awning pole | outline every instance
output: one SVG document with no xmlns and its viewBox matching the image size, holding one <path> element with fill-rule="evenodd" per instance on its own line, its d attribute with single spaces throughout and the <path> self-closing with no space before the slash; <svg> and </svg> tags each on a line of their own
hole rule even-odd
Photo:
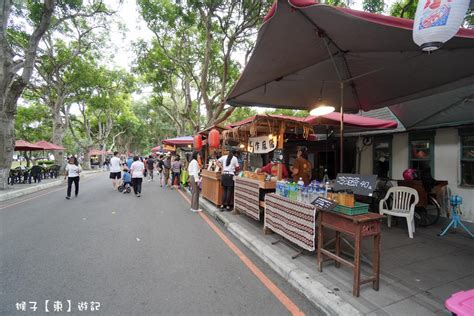
<svg viewBox="0 0 474 316">
<path fill-rule="evenodd" d="M 340 111 L 341 115 L 340 124 L 340 173 L 343 173 L 343 157 L 344 151 L 343 153 L 344 147 L 344 113 L 343 106 L 344 102 L 343 98 L 344 88 L 344 82 L 340 80 Z"/>
</svg>

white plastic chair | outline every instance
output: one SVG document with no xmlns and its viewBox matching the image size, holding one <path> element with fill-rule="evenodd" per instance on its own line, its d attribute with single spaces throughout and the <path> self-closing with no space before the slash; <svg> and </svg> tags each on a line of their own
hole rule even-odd
<svg viewBox="0 0 474 316">
<path fill-rule="evenodd" d="M 415 207 L 419 200 L 418 192 L 412 188 L 400 186 L 396 186 L 389 189 L 385 197 L 379 203 L 379 213 L 382 215 L 388 215 L 387 221 L 388 227 L 391 227 L 391 216 L 405 217 L 407 221 L 408 231 L 409 237 L 413 239 L 413 233 L 415 232 L 414 213 Z M 393 196 L 390 210 L 386 202 L 390 197 Z"/>
</svg>

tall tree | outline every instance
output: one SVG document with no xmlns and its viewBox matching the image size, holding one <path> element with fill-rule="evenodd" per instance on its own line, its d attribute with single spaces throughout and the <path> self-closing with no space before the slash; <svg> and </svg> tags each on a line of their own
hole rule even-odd
<svg viewBox="0 0 474 316">
<path fill-rule="evenodd" d="M 106 11 L 105 7 L 101 1 L 93 1 L 91 6 L 84 5 L 83 1 L 71 0 L 63 0 L 58 2 L 54 0 L 15 2 L 11 0 L 3 0 L 0 15 L 0 117 L 0 189 L 6 189 L 14 146 L 14 121 L 17 110 L 17 102 L 29 82 L 33 72 L 39 44 L 46 31 L 50 28 L 60 24 L 73 17 L 86 16 L 98 11 Z"/>
<path fill-rule="evenodd" d="M 363 5 L 363 10 L 368 12 L 375 13 L 383 13 L 383 12 L 385 8 L 385 4 L 383 0 L 363 0 L 362 7 Z"/>
<path fill-rule="evenodd" d="M 43 38 L 36 64 L 37 76 L 31 80 L 30 89 L 31 93 L 48 105 L 53 119 L 53 127 L 51 139 L 52 143 L 62 146 L 63 139 L 67 131 L 68 117 L 68 113 L 66 107 L 74 97 L 73 90 L 74 83 L 70 80 L 74 79 L 75 66 L 79 57 L 87 52 L 95 51 L 97 59 L 99 54 L 98 50 L 104 47 L 107 36 L 107 27 L 109 20 L 106 13 L 99 12 L 95 15 L 87 18 L 82 17 L 78 18 L 73 18 L 57 28 L 48 31 Z M 59 153 L 55 156 L 57 165 L 63 166 L 64 162 L 63 156 Z"/>
<path fill-rule="evenodd" d="M 191 80 L 198 92 L 195 100 L 202 101 L 205 111 L 206 122 L 202 125 L 209 126 L 225 119 L 232 113 L 233 107 L 224 113 L 225 98 L 238 76 L 240 68 L 236 58 L 238 54 L 248 55 L 252 49 L 256 31 L 268 9 L 271 3 L 264 1 L 242 0 L 226 0 L 206 1 L 192 0 L 175 2 L 170 0 L 138 0 L 140 12 L 155 36 L 156 45 L 159 46 L 167 61 L 177 72 L 181 73 L 183 80 Z"/>
</svg>

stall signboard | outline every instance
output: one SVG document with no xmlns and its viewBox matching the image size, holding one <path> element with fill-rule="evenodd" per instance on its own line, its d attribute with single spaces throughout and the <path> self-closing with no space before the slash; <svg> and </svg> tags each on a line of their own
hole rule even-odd
<svg viewBox="0 0 474 316">
<path fill-rule="evenodd" d="M 275 149 L 274 153 L 273 154 L 273 161 L 277 163 L 285 163 L 284 158 L 284 149 L 282 148 L 278 149 Z"/>
<path fill-rule="evenodd" d="M 163 149 L 166 151 L 176 151 L 176 146 L 169 145 L 165 144 Z"/>
<path fill-rule="evenodd" d="M 346 191 L 350 190 L 357 195 L 371 196 L 375 188 L 377 177 L 376 175 L 366 175 L 352 174 L 348 174 L 338 173 L 335 181 L 334 188 L 335 191 Z"/>
<path fill-rule="evenodd" d="M 320 210 L 329 211 L 333 210 L 337 205 L 337 202 L 321 197 L 317 197 L 313 202 L 310 203 L 313 205 L 318 209 Z"/>
<path fill-rule="evenodd" d="M 267 153 L 273 151 L 277 146 L 277 136 L 267 135 L 266 136 L 250 137 L 249 140 L 249 150 L 254 153 L 261 154 Z"/>
</svg>

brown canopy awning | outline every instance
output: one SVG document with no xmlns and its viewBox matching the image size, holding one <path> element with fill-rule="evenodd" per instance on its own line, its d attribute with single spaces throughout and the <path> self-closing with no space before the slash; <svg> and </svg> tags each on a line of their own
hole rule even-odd
<svg viewBox="0 0 474 316">
<path fill-rule="evenodd" d="M 413 21 L 343 8 L 317 4 L 312 0 L 278 0 L 268 15 L 259 33 L 255 49 L 249 62 L 227 99 L 229 104 L 237 106 L 257 106 L 298 109 L 307 109 L 312 108 L 320 96 L 329 104 L 338 108 L 340 104 L 340 90 L 339 81 L 355 77 L 344 85 L 344 110 L 353 113 L 396 104 L 438 93 L 474 84 L 474 30 L 462 29 L 440 49 L 430 54 L 422 52 L 412 39 L 412 31 Z"/>
</svg>

